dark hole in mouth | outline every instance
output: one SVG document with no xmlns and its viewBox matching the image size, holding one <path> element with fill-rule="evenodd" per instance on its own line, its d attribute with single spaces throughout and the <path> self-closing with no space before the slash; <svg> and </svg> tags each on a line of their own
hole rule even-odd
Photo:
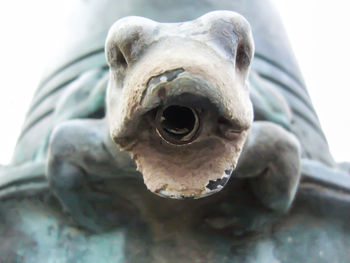
<svg viewBox="0 0 350 263">
<path fill-rule="evenodd" d="M 187 107 L 176 105 L 172 105 L 158 110 L 156 117 L 156 125 L 158 134 L 165 140 L 173 144 L 181 145 L 182 144 L 186 144 L 191 142 L 197 137 L 200 124 L 200 120 L 198 114 L 194 109 Z"/>
<path fill-rule="evenodd" d="M 194 115 L 191 109 L 186 107 L 176 106 L 170 106 L 163 111 L 163 115 L 161 117 L 161 125 L 165 131 L 166 130 L 169 133 L 175 135 L 179 135 L 184 136 L 190 133 L 193 129 L 196 120 Z"/>
</svg>

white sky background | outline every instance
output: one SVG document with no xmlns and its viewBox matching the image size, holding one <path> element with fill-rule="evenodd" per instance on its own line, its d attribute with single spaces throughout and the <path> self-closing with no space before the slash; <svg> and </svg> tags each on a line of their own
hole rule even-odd
<svg viewBox="0 0 350 263">
<path fill-rule="evenodd" d="M 279 10 L 307 85 L 310 95 L 319 117 L 330 146 L 331 151 L 336 161 L 350 161 L 350 87 L 349 83 L 350 73 L 350 7 L 347 0 L 274 0 Z M 9 162 L 28 107 L 45 66 L 47 54 L 55 51 L 55 45 L 60 45 L 57 39 L 60 34 L 59 27 L 63 17 L 67 14 L 73 1 L 69 0 L 52 1 L 46 0 L 1 0 L 0 5 L 0 85 L 0 164 L 5 164 Z"/>
</svg>

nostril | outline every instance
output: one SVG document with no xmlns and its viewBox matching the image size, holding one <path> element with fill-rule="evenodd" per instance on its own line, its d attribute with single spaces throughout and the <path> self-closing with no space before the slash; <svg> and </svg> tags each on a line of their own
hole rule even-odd
<svg viewBox="0 0 350 263">
<path fill-rule="evenodd" d="M 218 120 L 218 124 L 219 132 L 226 138 L 230 140 L 236 139 L 241 133 L 244 129 L 237 121 L 232 120 L 230 121 L 224 118 L 220 117 Z"/>
<path fill-rule="evenodd" d="M 200 119 L 198 114 L 195 110 L 191 108 L 178 105 L 173 105 L 160 109 L 159 109 L 156 115 L 156 125 L 158 134 L 165 140 L 170 143 L 179 145 L 191 143 L 198 136 L 198 132 L 200 127 Z"/>
</svg>

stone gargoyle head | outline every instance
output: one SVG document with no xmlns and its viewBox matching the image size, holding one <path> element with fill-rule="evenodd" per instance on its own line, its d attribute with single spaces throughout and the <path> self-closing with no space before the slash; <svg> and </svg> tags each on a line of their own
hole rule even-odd
<svg viewBox="0 0 350 263">
<path fill-rule="evenodd" d="M 250 27 L 246 19 L 237 13 L 226 11 L 214 11 L 190 22 L 178 23 L 159 23 L 142 17 L 127 17 L 119 20 L 111 27 L 106 42 L 105 49 L 110 71 L 110 79 L 107 95 L 107 113 L 111 137 L 121 150 L 128 151 L 142 174 L 146 185 L 149 190 L 161 196 L 179 199 L 204 197 L 221 190 L 229 178 L 236 165 L 248 132 L 253 120 L 253 110 L 249 96 L 248 75 L 254 51 L 254 45 Z"/>
</svg>

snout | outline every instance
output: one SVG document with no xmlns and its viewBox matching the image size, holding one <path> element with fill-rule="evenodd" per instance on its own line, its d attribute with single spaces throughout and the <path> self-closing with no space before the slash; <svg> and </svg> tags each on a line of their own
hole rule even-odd
<svg viewBox="0 0 350 263">
<path fill-rule="evenodd" d="M 124 125 L 114 130 L 113 138 L 119 147 L 123 148 L 130 152 L 144 178 L 145 183 L 149 190 L 161 196 L 179 199 L 188 198 L 199 198 L 207 196 L 221 190 L 227 182 L 235 166 L 251 122 L 247 112 L 252 105 L 248 104 L 244 105 L 245 100 L 239 92 L 230 92 L 225 95 L 225 89 L 218 87 L 217 81 L 211 81 L 211 79 L 182 67 L 166 71 L 161 74 L 150 77 L 146 82 L 137 107 L 130 102 L 119 109 L 129 108 L 134 111 L 118 121 Z M 235 107 L 231 108 L 228 102 L 235 99 L 232 93 L 243 98 L 235 102 Z M 237 90 L 240 83 L 235 83 Z M 119 117 L 123 114 L 121 110 Z"/>
<path fill-rule="evenodd" d="M 153 111 L 151 122 L 155 128 L 157 134 L 167 143 L 180 146 L 192 143 L 197 141 L 203 131 L 203 127 L 206 132 L 231 140 L 239 136 L 241 133 L 249 128 L 249 123 L 244 119 L 232 118 L 230 114 L 230 109 L 226 109 L 222 98 L 226 94 L 221 94 L 213 83 L 208 82 L 205 78 L 188 73 L 182 68 L 169 71 L 153 77 L 148 81 L 147 88 L 141 103 L 142 107 L 141 112 Z M 236 103 L 236 111 L 239 106 L 240 103 Z"/>
<path fill-rule="evenodd" d="M 242 44 L 239 35 L 227 36 L 228 29 L 233 31 L 235 24 L 241 17 L 229 12 L 218 13 L 207 15 L 197 20 L 179 25 L 162 25 L 155 22 L 147 22 L 147 30 L 137 33 L 140 42 L 133 47 L 133 56 L 127 55 L 130 50 L 122 47 L 128 46 L 121 39 L 117 51 L 113 51 L 113 41 L 109 41 L 106 48 L 118 61 L 124 61 L 123 65 L 110 63 L 111 72 L 107 98 L 107 112 L 111 135 L 118 147 L 129 152 L 134 159 L 148 189 L 161 196 L 179 199 L 188 198 L 200 198 L 220 191 L 229 179 L 236 164 L 253 118 L 252 106 L 249 97 L 247 82 L 247 62 L 240 52 L 246 52 Z M 218 30 L 227 24 L 218 19 L 221 13 L 233 28 L 224 28 L 223 39 L 220 32 L 211 32 L 209 37 L 203 30 L 202 26 Z M 142 39 L 146 36 L 153 39 L 153 41 Z M 151 28 L 157 28 L 157 36 Z M 170 31 L 169 36 L 161 31 Z M 204 32 L 200 34 L 192 31 Z M 121 55 L 126 57 L 121 60 Z M 147 40 L 150 44 L 146 45 Z"/>
</svg>

